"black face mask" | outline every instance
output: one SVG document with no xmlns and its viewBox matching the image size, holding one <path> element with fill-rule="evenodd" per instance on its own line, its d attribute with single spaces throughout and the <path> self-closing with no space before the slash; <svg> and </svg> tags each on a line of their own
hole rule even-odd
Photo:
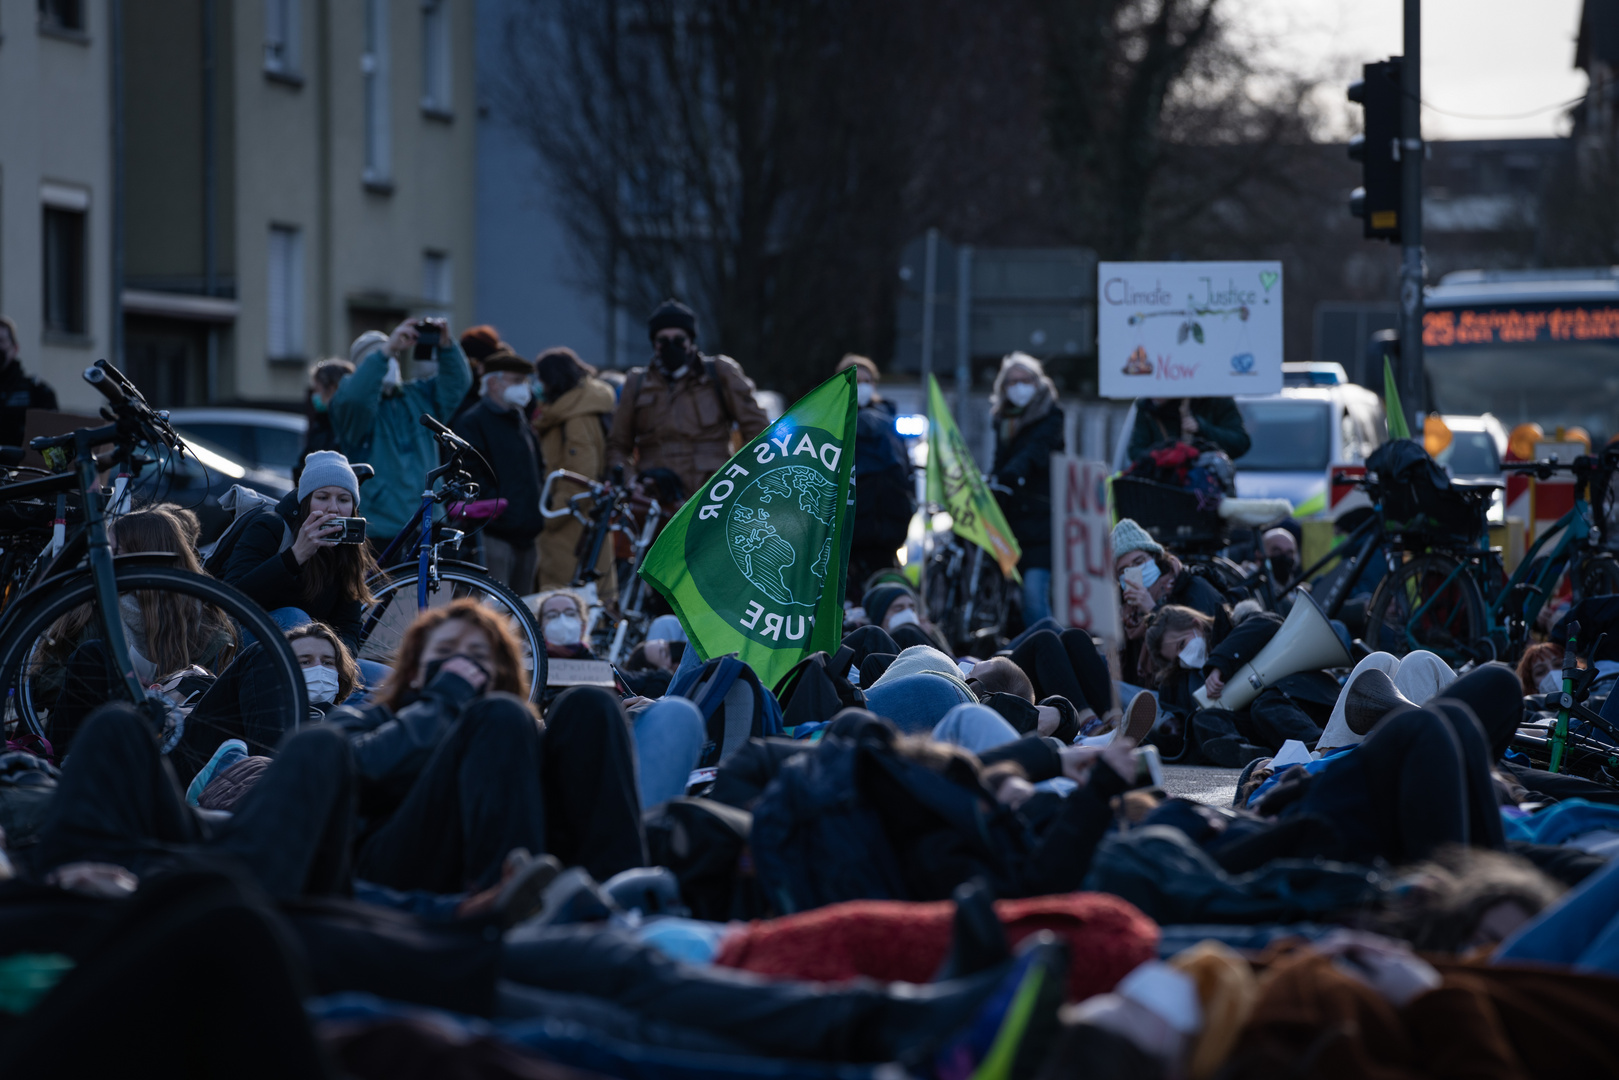
<svg viewBox="0 0 1619 1080">
<path fill-rule="evenodd" d="M 657 351 L 661 366 L 671 374 L 677 371 L 687 363 L 689 355 L 689 343 L 677 340 L 666 339 L 657 343 Z"/>
<path fill-rule="evenodd" d="M 1276 580 L 1286 583 L 1290 580 L 1297 566 L 1296 559 L 1290 554 L 1284 553 L 1269 557 L 1269 561 Z"/>
</svg>

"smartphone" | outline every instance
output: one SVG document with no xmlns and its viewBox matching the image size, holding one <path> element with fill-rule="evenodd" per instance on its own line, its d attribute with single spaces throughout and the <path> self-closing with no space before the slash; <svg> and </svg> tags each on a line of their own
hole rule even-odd
<svg viewBox="0 0 1619 1080">
<path fill-rule="evenodd" d="M 413 358 L 417 360 L 431 360 L 436 358 L 441 341 L 441 333 L 440 328 L 437 324 L 424 320 L 417 322 L 417 340 L 414 347 Z"/>
<path fill-rule="evenodd" d="M 1132 753 L 1135 765 L 1134 787 L 1162 787 L 1164 778 L 1161 757 L 1156 746 L 1137 747 Z"/>
<path fill-rule="evenodd" d="M 328 520 L 327 525 L 342 525 L 342 531 L 326 537 L 336 543 L 356 545 L 366 542 L 366 519 L 362 517 L 339 517 Z"/>
<path fill-rule="evenodd" d="M 1125 582 L 1140 588 L 1145 588 L 1144 583 L 1143 564 L 1139 564 L 1130 567 L 1123 571 L 1121 576 Z"/>
</svg>

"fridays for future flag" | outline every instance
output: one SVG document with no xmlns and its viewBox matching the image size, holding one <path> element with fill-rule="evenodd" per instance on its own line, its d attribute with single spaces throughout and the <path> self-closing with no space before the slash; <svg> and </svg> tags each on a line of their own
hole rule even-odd
<svg viewBox="0 0 1619 1080">
<path fill-rule="evenodd" d="M 856 429 L 856 371 L 852 366 L 818 386 L 744 447 L 693 496 L 669 522 L 646 557 L 639 574 L 669 601 L 701 660 L 734 653 L 753 668 L 764 686 L 772 688 L 804 656 L 816 650 L 835 652 L 840 642 L 853 512 L 852 470 Z"/>
<path fill-rule="evenodd" d="M 1019 581 L 1021 577 L 1016 568 L 1021 551 L 1000 508 L 982 476 L 970 450 L 954 422 L 937 379 L 929 374 L 929 405 L 930 417 L 926 474 L 927 501 L 945 507 L 953 522 L 951 529 L 955 534 L 981 547 L 995 559 L 1003 575 Z"/>
</svg>

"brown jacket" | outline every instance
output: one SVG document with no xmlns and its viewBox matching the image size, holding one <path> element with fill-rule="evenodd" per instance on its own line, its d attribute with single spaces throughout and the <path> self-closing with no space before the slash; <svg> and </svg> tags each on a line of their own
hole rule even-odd
<svg viewBox="0 0 1619 1080">
<path fill-rule="evenodd" d="M 754 398 L 755 387 L 736 361 L 723 355 L 703 358 L 704 364 L 688 364 L 687 373 L 672 385 L 659 366 L 631 369 L 608 438 L 608 465 L 632 466 L 641 471 L 656 468 L 669 468 L 679 477 L 688 498 L 697 492 L 708 478 L 724 464 L 731 454 L 731 428 L 734 420 L 744 443 L 763 431 L 768 420 Z M 711 380 L 706 369 L 711 362 L 716 378 Z"/>
</svg>

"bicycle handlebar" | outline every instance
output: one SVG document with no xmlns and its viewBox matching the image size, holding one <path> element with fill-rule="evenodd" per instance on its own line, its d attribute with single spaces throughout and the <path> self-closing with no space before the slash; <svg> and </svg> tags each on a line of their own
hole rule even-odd
<svg viewBox="0 0 1619 1080">
<path fill-rule="evenodd" d="M 426 412 L 419 417 L 419 423 L 433 433 L 436 439 L 443 443 L 453 451 L 452 459 L 444 465 L 428 474 L 429 485 L 434 480 L 455 471 L 459 466 L 457 459 L 460 455 L 471 454 L 488 477 L 492 478 L 496 476 L 495 470 L 479 451 L 445 425 Z"/>
<path fill-rule="evenodd" d="M 83 373 L 84 380 L 101 393 L 115 407 L 128 405 L 130 401 L 123 388 L 114 380 L 108 377 L 102 367 L 90 366 Z"/>
<path fill-rule="evenodd" d="M 579 494 L 592 494 L 604 485 L 585 476 L 565 469 L 558 469 L 547 475 L 540 497 L 540 511 L 545 519 L 555 519 L 572 516 L 574 512 L 571 506 L 554 510 L 549 509 L 550 497 L 555 483 L 559 478 L 569 480 L 583 485 L 590 490 Z"/>
</svg>

